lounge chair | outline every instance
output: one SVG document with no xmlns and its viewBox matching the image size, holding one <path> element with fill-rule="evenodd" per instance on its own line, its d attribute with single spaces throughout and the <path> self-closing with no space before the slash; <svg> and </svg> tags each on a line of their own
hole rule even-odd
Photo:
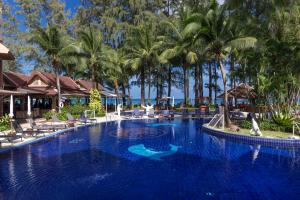
<svg viewBox="0 0 300 200">
<path fill-rule="evenodd" d="M 27 134 L 25 135 L 30 135 L 34 137 L 36 137 L 41 134 L 44 136 L 45 136 L 45 132 L 44 132 L 39 129 L 35 129 L 35 130 L 31 128 L 31 129 L 24 130 L 20 124 L 16 121 L 14 121 L 13 124 L 13 128 L 17 134 L 23 135 Z"/>
<path fill-rule="evenodd" d="M 63 121 L 59 120 L 57 116 L 56 115 L 52 115 L 52 123 L 53 123 L 52 125 L 55 130 L 63 129 L 67 128 L 67 123 L 66 123 Z"/>
<path fill-rule="evenodd" d="M 140 118 L 144 115 L 137 109 L 135 109 L 132 114 L 132 117 L 136 118 Z"/>
<path fill-rule="evenodd" d="M 160 116 L 165 118 L 170 119 L 174 117 L 174 114 L 169 110 L 162 110 Z"/>
<path fill-rule="evenodd" d="M 189 117 L 189 113 L 188 109 L 184 108 L 183 107 L 181 114 L 183 117 Z"/>
<path fill-rule="evenodd" d="M 195 111 L 193 115 L 191 116 L 194 117 L 200 117 L 204 115 L 205 113 L 203 110 L 199 109 L 195 109 Z"/>
<path fill-rule="evenodd" d="M 84 113 L 81 113 L 80 117 L 78 121 L 85 124 L 88 123 L 96 123 L 97 121 L 97 119 L 93 118 L 91 118 L 85 117 Z"/>
<path fill-rule="evenodd" d="M 150 111 L 149 109 L 148 116 L 150 118 L 154 118 L 155 117 L 155 113 L 153 109 L 151 109 Z"/>
<path fill-rule="evenodd" d="M 48 131 L 55 131 L 55 126 L 51 125 L 43 124 L 36 124 L 36 123 L 32 118 L 28 118 L 30 119 L 27 119 L 28 124 L 29 122 L 30 127 L 32 130 L 36 130 L 37 132 Z"/>
<path fill-rule="evenodd" d="M 70 113 L 67 113 L 66 116 L 67 116 L 68 122 L 69 124 L 73 124 L 77 122 L 80 123 L 84 123 L 84 124 L 88 123 L 88 118 L 80 117 L 79 119 L 75 119 Z"/>
</svg>

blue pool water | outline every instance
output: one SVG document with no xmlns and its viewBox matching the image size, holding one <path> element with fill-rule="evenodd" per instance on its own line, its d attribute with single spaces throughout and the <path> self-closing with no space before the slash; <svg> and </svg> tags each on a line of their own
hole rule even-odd
<svg viewBox="0 0 300 200">
<path fill-rule="evenodd" d="M 295 148 L 285 149 L 257 145 L 253 146 L 245 144 L 232 142 L 201 132 L 202 120 L 197 120 L 159 120 L 146 121 L 140 120 L 116 122 L 81 128 L 46 140 L 4 153 L 0 153 L 0 199 L 41 199 L 45 200 L 62 199 L 166 199 L 284 199 L 300 199 L 300 150 Z"/>
</svg>

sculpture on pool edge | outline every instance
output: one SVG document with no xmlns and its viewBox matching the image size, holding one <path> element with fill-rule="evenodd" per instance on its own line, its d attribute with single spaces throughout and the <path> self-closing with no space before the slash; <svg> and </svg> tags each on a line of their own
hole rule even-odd
<svg viewBox="0 0 300 200">
<path fill-rule="evenodd" d="M 128 148 L 128 151 L 135 154 L 148 158 L 152 160 L 161 160 L 162 157 L 164 157 L 172 155 L 176 153 L 180 147 L 175 145 L 169 144 L 170 148 L 170 150 L 166 151 L 156 151 L 150 148 L 147 148 L 143 145 L 145 144 L 139 144 L 137 145 L 133 145 Z"/>
<path fill-rule="evenodd" d="M 151 104 L 144 106 L 141 107 L 144 108 L 146 111 L 146 115 L 148 115 L 150 110 L 152 110 L 154 108 L 153 105 L 149 105 Z"/>
<path fill-rule="evenodd" d="M 255 115 L 252 113 L 249 114 L 250 119 L 251 117 L 252 127 L 250 131 L 250 134 L 256 136 L 262 136 L 262 133 L 259 128 L 258 124 L 255 119 Z"/>
</svg>

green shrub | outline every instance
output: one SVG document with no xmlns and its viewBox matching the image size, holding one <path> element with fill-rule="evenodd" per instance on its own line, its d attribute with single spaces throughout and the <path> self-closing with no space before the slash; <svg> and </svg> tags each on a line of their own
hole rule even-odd
<svg viewBox="0 0 300 200">
<path fill-rule="evenodd" d="M 57 114 L 57 113 L 53 111 L 49 111 L 45 113 L 44 112 L 43 116 L 46 120 L 50 120 L 52 116 L 52 115 Z"/>
<path fill-rule="evenodd" d="M 260 122 L 259 121 L 259 126 L 260 130 L 264 131 L 265 130 L 272 131 L 276 131 L 289 132 L 290 130 L 291 129 L 277 124 L 272 120 L 271 120 L 266 119 Z M 251 129 L 252 127 L 252 122 L 249 120 L 243 120 L 243 121 L 239 123 L 239 127 L 243 128 L 244 129 Z"/>
<path fill-rule="evenodd" d="M 103 105 L 102 107 L 101 97 L 99 91 L 96 89 L 91 89 L 90 94 L 90 100 L 89 107 L 90 109 L 95 110 L 97 116 L 102 116 L 104 112 Z"/>
<path fill-rule="evenodd" d="M 251 129 L 252 128 L 252 124 L 251 121 L 247 120 L 242 120 L 244 121 L 240 122 L 239 127 L 243 128 L 244 129 Z"/>
<path fill-rule="evenodd" d="M 9 130 L 10 128 L 10 118 L 7 114 L 2 117 L 0 117 L 0 131 L 2 131 Z"/>
<path fill-rule="evenodd" d="M 43 117 L 47 120 L 50 120 L 51 119 L 53 115 L 55 115 L 59 118 L 58 119 L 63 121 L 67 121 L 67 112 L 62 110 L 61 113 L 60 113 L 53 111 L 49 111 L 45 113 L 44 113 Z"/>
<path fill-rule="evenodd" d="M 75 105 L 66 106 L 62 108 L 62 112 L 73 114 L 71 115 L 75 118 L 79 118 L 82 113 L 86 110 L 87 110 L 91 109 L 86 105 L 77 104 Z"/>
</svg>

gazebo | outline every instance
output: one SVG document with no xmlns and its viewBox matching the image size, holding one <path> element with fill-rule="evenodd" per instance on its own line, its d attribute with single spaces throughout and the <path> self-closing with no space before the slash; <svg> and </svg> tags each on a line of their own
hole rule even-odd
<svg viewBox="0 0 300 200">
<path fill-rule="evenodd" d="M 232 100 L 231 102 L 236 106 L 237 104 L 237 100 L 240 99 L 245 99 L 249 100 L 251 99 L 255 99 L 257 96 L 256 92 L 255 92 L 253 87 L 248 85 L 249 84 L 242 83 L 240 84 L 234 88 L 227 90 L 228 98 Z M 242 109 L 246 109 L 247 105 L 242 104 L 238 106 Z M 220 95 L 219 94 L 218 98 L 224 98 L 224 93 Z"/>
</svg>

